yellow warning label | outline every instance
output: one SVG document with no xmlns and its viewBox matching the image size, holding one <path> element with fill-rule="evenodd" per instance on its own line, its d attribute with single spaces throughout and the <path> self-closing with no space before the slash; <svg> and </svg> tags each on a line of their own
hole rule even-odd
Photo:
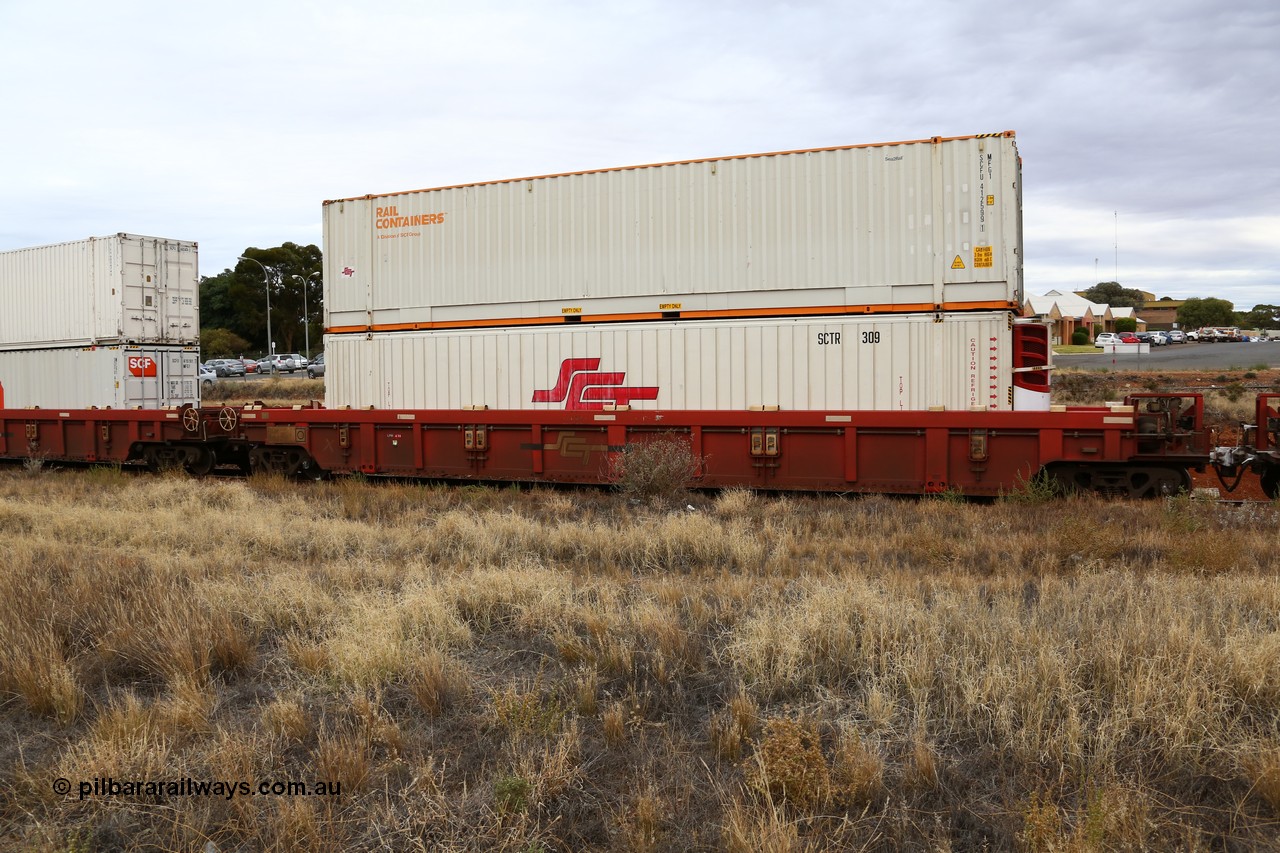
<svg viewBox="0 0 1280 853">
<path fill-rule="evenodd" d="M 974 260 L 973 264 L 975 268 L 989 268 L 993 266 L 993 251 L 991 246 L 976 246 L 974 249 Z"/>
<path fill-rule="evenodd" d="M 954 260 L 951 266 L 953 270 L 965 269 L 966 267 L 960 255 L 957 255 Z"/>
<path fill-rule="evenodd" d="M 993 194 L 987 196 L 987 206 L 994 206 L 995 202 L 995 197 Z"/>
</svg>

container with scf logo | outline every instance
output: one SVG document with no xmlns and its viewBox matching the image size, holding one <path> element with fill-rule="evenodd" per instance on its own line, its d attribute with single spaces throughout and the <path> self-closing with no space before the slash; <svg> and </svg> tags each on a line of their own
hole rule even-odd
<svg viewBox="0 0 1280 853">
<path fill-rule="evenodd" d="M 151 409 L 200 403 L 198 376 L 199 350 L 193 347 L 143 346 L 106 346 L 15 350 L 0 350 L 0 386 L 4 408 L 136 408 Z"/>
</svg>

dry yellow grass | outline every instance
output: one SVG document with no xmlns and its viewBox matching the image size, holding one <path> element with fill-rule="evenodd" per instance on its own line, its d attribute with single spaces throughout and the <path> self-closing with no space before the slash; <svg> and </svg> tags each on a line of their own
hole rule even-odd
<svg viewBox="0 0 1280 853">
<path fill-rule="evenodd" d="M 239 404 L 258 401 L 274 406 L 283 406 L 308 403 L 313 400 L 324 401 L 324 379 L 309 379 L 299 376 L 219 380 L 214 383 L 213 387 L 202 394 L 204 405 Z"/>
<path fill-rule="evenodd" d="M 1280 836 L 1280 612 L 1275 505 L 1228 507 L 1177 498 L 1143 505 L 1080 499 L 1050 503 L 771 497 L 738 491 L 688 497 L 694 510 L 667 511 L 594 490 L 504 490 L 346 481 L 323 483 L 138 476 L 110 469 L 28 472 L 11 466 L 0 477 L 0 727 L 0 847 L 41 850 L 156 849 L 454 849 L 460 850 L 1265 849 Z M 78 795 L 80 783 L 104 780 L 340 783 L 341 796 Z M 67 796 L 51 789 L 60 776 L 73 784 Z"/>
</svg>

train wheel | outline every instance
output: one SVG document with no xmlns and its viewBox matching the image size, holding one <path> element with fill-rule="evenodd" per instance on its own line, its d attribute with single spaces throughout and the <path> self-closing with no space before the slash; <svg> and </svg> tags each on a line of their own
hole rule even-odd
<svg viewBox="0 0 1280 853">
<path fill-rule="evenodd" d="M 1176 467 L 1072 464 L 1050 466 L 1045 472 L 1065 492 L 1095 492 L 1106 496 L 1138 498 L 1155 498 L 1192 490 L 1192 481 L 1188 470 Z"/>
<path fill-rule="evenodd" d="M 273 473 L 288 477 L 303 476 L 317 480 L 323 472 L 305 450 L 298 448 L 255 447 L 249 454 L 250 470 L 254 473 Z"/>
<path fill-rule="evenodd" d="M 1261 473 L 1261 487 L 1264 493 L 1269 499 L 1274 500 L 1280 498 L 1280 465 L 1270 465 Z"/>
<path fill-rule="evenodd" d="M 1193 486 L 1189 473 L 1184 469 L 1156 467 L 1129 469 L 1129 495 L 1135 498 L 1151 498 L 1175 495 L 1181 492 L 1189 492 Z"/>
<path fill-rule="evenodd" d="M 205 447 L 188 447 L 184 467 L 187 472 L 193 476 L 202 477 L 210 473 L 216 464 L 216 455 L 212 449 Z"/>
<path fill-rule="evenodd" d="M 189 448 L 178 446 L 155 445 L 146 447 L 141 455 L 148 472 L 159 473 L 187 466 L 189 458 Z"/>
<path fill-rule="evenodd" d="M 265 474 L 271 471 L 269 452 L 263 448 L 255 447 L 250 451 L 248 459 L 248 472 L 251 474 Z"/>
</svg>

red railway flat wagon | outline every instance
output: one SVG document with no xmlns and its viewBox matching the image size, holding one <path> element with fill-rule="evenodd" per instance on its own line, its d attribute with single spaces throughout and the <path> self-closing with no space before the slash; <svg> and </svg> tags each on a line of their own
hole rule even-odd
<svg viewBox="0 0 1280 853">
<path fill-rule="evenodd" d="M 1042 470 L 1074 487 L 1138 496 L 1164 495 L 1190 486 L 1188 468 L 1203 468 L 1209 457 L 1200 396 L 1134 395 L 1121 405 L 1036 412 L 980 411 L 755 411 L 743 412 L 603 410 L 597 411 L 276 409 L 254 406 L 153 411 L 0 409 L 0 457 L 184 466 L 198 475 L 221 465 L 304 475 L 353 473 L 475 481 L 608 484 L 618 456 L 629 446 L 666 438 L 683 442 L 700 465 L 696 486 L 783 490 L 923 494 L 954 490 L 970 496 L 995 495 L 1015 490 Z"/>
<path fill-rule="evenodd" d="M 207 473 L 216 461 L 211 448 L 218 446 L 246 451 L 231 433 L 239 418 L 233 409 L 201 409 L 191 406 L 177 408 L 153 409 L 44 409 L 38 408 L 0 409 L 0 458 L 109 464 L 146 463 L 153 467 L 182 466 L 195 473 Z M 228 450 L 221 461 L 247 463 L 244 453 L 237 456 Z M 209 457 L 210 465 L 201 465 L 201 457 Z"/>
</svg>

